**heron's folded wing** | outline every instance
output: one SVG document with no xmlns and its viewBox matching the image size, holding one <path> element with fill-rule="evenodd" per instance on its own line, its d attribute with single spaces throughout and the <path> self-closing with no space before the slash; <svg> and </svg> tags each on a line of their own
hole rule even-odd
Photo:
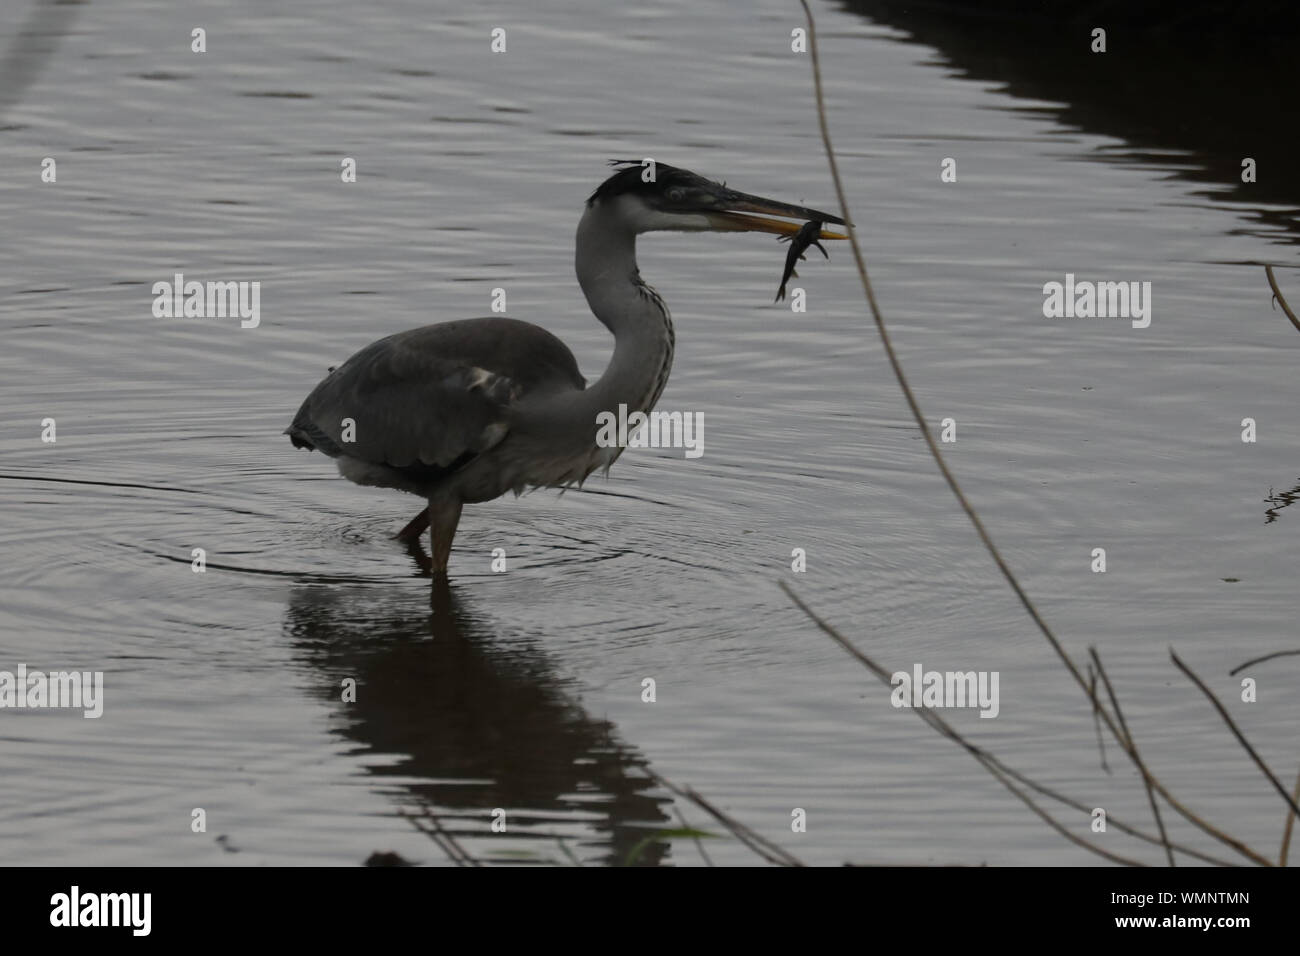
<svg viewBox="0 0 1300 956">
<path fill-rule="evenodd" d="M 390 337 L 364 348 L 322 381 L 301 406 L 288 432 L 296 445 L 316 448 L 335 458 L 341 455 L 401 469 L 448 470 L 489 449 L 503 439 L 507 431 L 505 410 L 518 396 L 519 388 L 510 377 L 468 363 L 465 359 L 434 354 L 400 337 Z"/>
</svg>

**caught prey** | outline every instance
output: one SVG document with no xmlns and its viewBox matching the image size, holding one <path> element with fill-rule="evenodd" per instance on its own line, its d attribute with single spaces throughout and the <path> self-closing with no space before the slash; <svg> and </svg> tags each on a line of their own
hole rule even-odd
<svg viewBox="0 0 1300 956">
<path fill-rule="evenodd" d="M 829 259 L 829 255 L 818 240 L 822 235 L 823 222 L 819 221 L 808 221 L 792 236 L 779 237 L 778 241 L 790 241 L 791 245 L 786 259 L 784 271 L 775 301 L 780 301 L 785 298 L 787 281 L 792 277 L 798 277 L 795 267 L 796 262 L 805 258 L 803 254 L 810 245 L 815 246 L 822 252 L 825 258 Z"/>
</svg>

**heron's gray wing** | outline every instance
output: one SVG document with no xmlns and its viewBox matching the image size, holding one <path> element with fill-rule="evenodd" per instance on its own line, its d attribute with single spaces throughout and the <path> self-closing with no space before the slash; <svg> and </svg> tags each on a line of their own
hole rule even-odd
<svg viewBox="0 0 1300 956">
<path fill-rule="evenodd" d="M 537 326 L 511 319 L 485 318 L 443 323 L 393 335 L 366 346 L 328 376 L 308 395 L 287 432 L 295 446 L 315 448 L 333 457 L 345 456 L 398 469 L 430 481 L 459 467 L 501 441 L 508 432 L 507 408 L 530 392 L 557 388 L 582 389 L 585 385 L 571 353 L 557 338 Z"/>
</svg>

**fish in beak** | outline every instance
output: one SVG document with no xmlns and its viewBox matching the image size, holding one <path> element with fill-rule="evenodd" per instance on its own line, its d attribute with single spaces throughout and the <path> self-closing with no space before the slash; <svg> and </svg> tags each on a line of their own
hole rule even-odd
<svg viewBox="0 0 1300 956">
<path fill-rule="evenodd" d="M 784 271 L 775 301 L 780 301 L 785 298 L 787 281 L 793 276 L 798 277 L 795 267 L 796 263 L 804 258 L 803 252 L 810 246 L 814 246 L 820 250 L 825 258 L 829 260 L 829 255 L 818 241 L 822 234 L 822 223 L 818 221 L 808 221 L 792 236 L 781 237 L 777 241 L 791 241 L 791 246 L 786 259 Z"/>
</svg>

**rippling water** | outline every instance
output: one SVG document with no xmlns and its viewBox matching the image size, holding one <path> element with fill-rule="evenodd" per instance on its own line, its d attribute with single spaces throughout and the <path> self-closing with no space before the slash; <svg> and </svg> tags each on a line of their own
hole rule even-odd
<svg viewBox="0 0 1300 956">
<path fill-rule="evenodd" d="M 786 249 L 766 237 L 663 234 L 641 240 L 640 268 L 673 308 L 679 352 L 661 408 L 704 412 L 705 456 L 635 450 L 582 492 L 543 492 L 467 509 L 454 555 L 452 593 L 435 597 L 391 534 L 419 508 L 414 498 L 349 486 L 323 457 L 295 451 L 280 433 L 323 371 L 376 337 L 436 320 L 488 313 L 492 288 L 508 290 L 509 312 L 560 334 L 593 380 L 611 349 L 572 278 L 572 236 L 582 202 L 613 156 L 654 156 L 762 195 L 833 208 L 804 58 L 788 52 L 797 5 L 668 2 L 622 10 L 574 1 L 492 14 L 403 0 L 271 10 L 248 0 L 182 12 L 163 2 L 87 5 L 42 71 L 0 119 L 4 268 L 0 278 L 0 666 L 105 671 L 104 718 L 26 711 L 0 716 L 0 861 L 54 863 L 358 863 L 380 849 L 417 861 L 702 863 L 696 843 L 655 831 L 713 822 L 654 783 L 652 773 L 691 786 L 808 862 L 1088 863 L 961 754 L 904 711 L 794 609 L 776 585 L 782 578 L 887 667 L 1000 671 L 1001 716 L 955 721 L 1019 768 L 1114 814 L 1145 821 L 1145 797 L 1130 771 L 1100 772 L 1089 709 L 997 576 L 912 429 L 844 249 L 806 263 L 807 314 L 771 304 Z M 854 213 L 896 342 L 931 421 L 957 420 L 950 460 L 1008 557 L 1074 654 L 1098 646 L 1149 761 L 1194 807 L 1272 853 L 1283 807 L 1167 655 L 1171 645 L 1205 676 L 1284 778 L 1295 765 L 1294 664 L 1260 666 L 1261 704 L 1240 705 L 1231 666 L 1295 642 L 1296 512 L 1264 501 L 1300 484 L 1293 373 L 1300 337 L 1271 306 L 1259 261 L 1294 266 L 1294 208 L 1247 204 L 1170 173 L 1195 156 L 1123 153 L 1115 137 L 1067 124 L 1057 108 L 961 72 L 895 28 L 838 8 L 818 7 L 831 118 Z M 1152 282 L 1153 324 L 1042 318 L 1042 284 L 1065 276 Z M 153 318 L 151 285 L 174 275 L 262 282 L 262 321 Z M 735 840 L 707 841 L 714 861 L 752 862 Z M 1159 858 L 1116 832 L 1107 848 Z M 958 184 L 939 183 L 939 161 L 958 158 Z M 358 183 L 340 183 L 341 157 L 357 159 Z M 1107 548 L 1107 574 L 1089 572 L 1092 548 Z M 808 572 L 790 574 L 791 549 L 807 549 Z M 192 27 L 207 29 L 208 53 L 190 52 Z M 1242 418 L 1258 421 L 1259 442 L 1240 442 Z M 790 832 L 793 807 L 808 811 L 808 833 Z M 39 180 L 43 157 L 57 159 L 57 184 Z M 507 29 L 507 53 L 488 51 L 495 26 Z M 27 15 L 15 8 L 0 23 L 11 37 Z M 508 574 L 490 571 L 495 547 L 508 552 Z M 193 808 L 207 810 L 207 833 L 190 832 Z M 57 444 L 40 441 L 44 418 L 57 420 Z M 507 810 L 507 833 L 491 832 L 493 809 Z M 191 549 L 206 550 L 207 572 L 192 573 Z M 345 679 L 358 681 L 356 703 L 339 702 Z M 640 700 L 645 677 L 657 681 L 657 703 Z M 1278 269 L 1300 301 L 1300 273 Z"/>
</svg>

